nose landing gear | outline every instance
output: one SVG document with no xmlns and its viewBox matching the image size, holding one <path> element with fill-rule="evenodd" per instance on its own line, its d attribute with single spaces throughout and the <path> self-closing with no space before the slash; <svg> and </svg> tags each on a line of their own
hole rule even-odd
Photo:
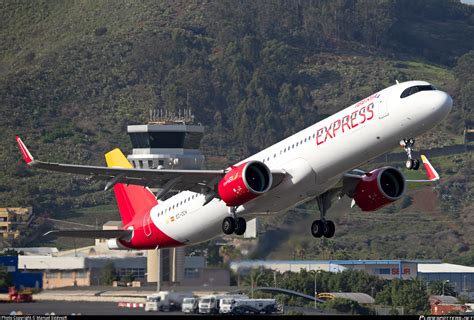
<svg viewBox="0 0 474 320">
<path fill-rule="evenodd" d="M 404 149 L 407 154 L 408 159 L 406 161 L 406 168 L 409 170 L 418 170 L 420 166 L 420 161 L 421 160 L 412 158 L 412 148 L 415 142 L 415 139 L 412 138 L 408 139 L 401 139 L 400 144 Z"/>
<path fill-rule="evenodd" d="M 231 216 L 224 218 L 223 222 L 222 223 L 222 229 L 225 234 L 229 235 L 233 233 L 237 235 L 242 235 L 245 233 L 246 229 L 246 221 L 245 219 L 241 217 L 237 217 L 236 214 L 237 207 L 230 207 L 229 209 Z"/>
</svg>

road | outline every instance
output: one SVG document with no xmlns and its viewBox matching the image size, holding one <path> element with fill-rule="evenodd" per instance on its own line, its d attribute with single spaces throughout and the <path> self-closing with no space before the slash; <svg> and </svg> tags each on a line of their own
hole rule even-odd
<svg viewBox="0 0 474 320">
<path fill-rule="evenodd" d="M 8 315 L 13 311 L 21 311 L 24 315 L 28 314 L 41 315 L 49 314 L 52 312 L 57 315 L 66 315 L 77 314 L 79 313 L 83 315 L 177 315 L 181 315 L 181 312 L 169 312 L 165 313 L 161 312 L 157 312 L 151 313 L 145 312 L 143 308 L 138 308 L 134 309 L 130 308 L 118 308 L 117 303 L 107 302 L 74 302 L 52 301 L 36 301 L 38 302 L 26 303 L 0 303 L 0 315 Z"/>
</svg>

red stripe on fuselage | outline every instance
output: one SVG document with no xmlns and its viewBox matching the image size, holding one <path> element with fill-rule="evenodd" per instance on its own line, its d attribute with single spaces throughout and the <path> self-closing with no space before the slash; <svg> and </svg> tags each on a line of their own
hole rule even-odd
<svg viewBox="0 0 474 320">
<path fill-rule="evenodd" d="M 184 245 L 184 244 L 172 238 L 166 234 L 161 230 L 153 223 L 151 219 L 147 219 L 142 216 L 141 217 L 137 217 L 123 229 L 127 229 L 133 226 L 133 236 L 130 242 L 127 242 L 123 240 L 120 240 L 120 243 L 125 246 L 132 249 L 154 249 L 158 247 L 161 248 L 178 247 Z M 146 220 L 145 225 L 143 223 L 144 220 Z M 147 212 L 147 217 L 149 214 Z"/>
</svg>

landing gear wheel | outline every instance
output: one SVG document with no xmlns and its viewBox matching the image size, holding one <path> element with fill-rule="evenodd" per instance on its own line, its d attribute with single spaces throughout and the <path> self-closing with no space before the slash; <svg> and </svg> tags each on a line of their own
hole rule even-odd
<svg viewBox="0 0 474 320">
<path fill-rule="evenodd" d="M 420 166 L 420 161 L 418 159 L 414 159 L 413 171 L 414 170 L 418 170 Z"/>
<path fill-rule="evenodd" d="M 246 229 L 246 221 L 244 218 L 240 217 L 239 216 L 236 220 L 236 226 L 235 231 L 234 231 L 236 235 L 242 235 L 245 233 Z"/>
<path fill-rule="evenodd" d="M 312 224 L 311 228 L 311 232 L 314 238 L 320 238 L 323 234 L 325 230 L 325 227 L 322 221 L 320 220 L 315 220 Z"/>
<path fill-rule="evenodd" d="M 332 238 L 334 236 L 335 232 L 335 225 L 333 221 L 327 220 L 326 220 L 324 224 L 324 234 L 323 232 L 324 237 L 328 238 Z"/>
<path fill-rule="evenodd" d="M 236 224 L 235 220 L 231 217 L 226 217 L 223 221 L 222 225 L 222 229 L 225 234 L 229 235 L 233 233 L 234 232 L 236 228 Z"/>
<path fill-rule="evenodd" d="M 406 167 L 408 170 L 412 170 L 414 168 L 415 164 L 415 163 L 414 159 L 407 159 L 406 162 Z"/>
</svg>

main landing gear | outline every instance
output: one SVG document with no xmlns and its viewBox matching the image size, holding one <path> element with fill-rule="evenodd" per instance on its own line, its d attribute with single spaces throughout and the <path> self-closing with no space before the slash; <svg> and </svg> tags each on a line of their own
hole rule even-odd
<svg viewBox="0 0 474 320">
<path fill-rule="evenodd" d="M 409 170 L 418 170 L 420 166 L 420 160 L 412 158 L 412 148 L 415 142 L 415 139 L 411 138 L 412 139 L 403 139 L 400 141 L 400 145 L 404 148 L 406 153 L 407 153 L 408 158 L 406 162 L 406 168 Z"/>
<path fill-rule="evenodd" d="M 326 211 L 329 206 L 331 199 L 329 198 L 327 193 L 323 193 L 325 194 L 320 195 L 316 198 L 320 212 L 321 220 L 316 220 L 312 223 L 311 228 L 311 232 L 314 237 L 319 238 L 323 236 L 327 238 L 332 238 L 335 233 L 335 225 L 333 221 L 325 219 Z"/>
<path fill-rule="evenodd" d="M 222 229 L 225 234 L 229 235 L 233 233 L 237 235 L 242 235 L 245 233 L 246 229 L 246 221 L 245 219 L 241 217 L 237 217 L 236 213 L 237 207 L 231 207 L 229 208 L 231 216 L 227 217 L 223 219 L 222 225 Z"/>
</svg>

